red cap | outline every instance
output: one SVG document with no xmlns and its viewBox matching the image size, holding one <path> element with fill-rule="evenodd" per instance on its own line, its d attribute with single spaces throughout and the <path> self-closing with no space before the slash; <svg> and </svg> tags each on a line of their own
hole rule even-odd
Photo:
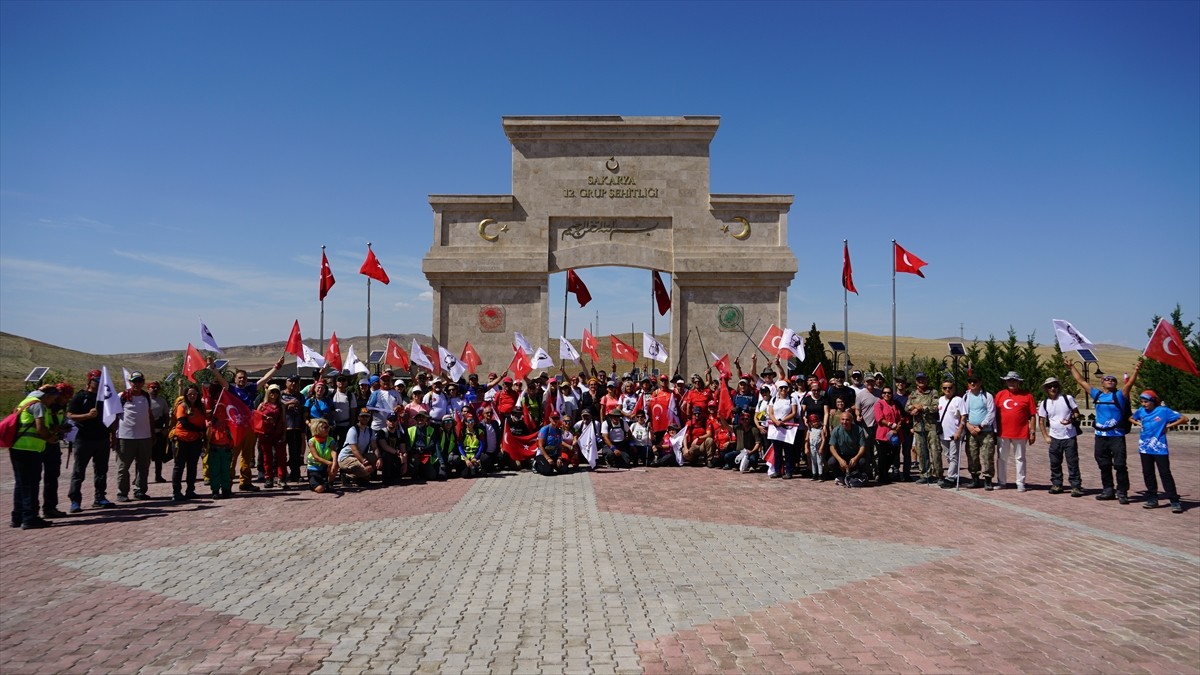
<svg viewBox="0 0 1200 675">
<path fill-rule="evenodd" d="M 1150 389 L 1146 389 L 1141 393 L 1140 398 L 1147 398 L 1156 401 L 1160 400 L 1155 391 Z"/>
</svg>

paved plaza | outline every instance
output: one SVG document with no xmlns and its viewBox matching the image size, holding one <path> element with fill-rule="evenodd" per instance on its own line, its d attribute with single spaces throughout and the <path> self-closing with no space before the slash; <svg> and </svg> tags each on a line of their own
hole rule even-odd
<svg viewBox="0 0 1200 675">
<path fill-rule="evenodd" d="M 1087 497 L 1049 494 L 1044 443 L 1030 451 L 1031 492 L 939 489 L 910 483 L 853 490 L 806 480 L 781 481 L 709 469 L 604 470 L 548 479 L 527 473 L 325 495 L 272 491 L 172 507 L 167 485 L 150 485 L 156 499 L 62 519 L 48 531 L 3 530 L 0 608 L 0 673 L 358 673 L 1015 672 L 1200 673 L 1200 434 L 1172 434 L 1172 465 L 1188 512 L 1141 509 L 1141 466 L 1132 455 L 1133 505 L 1096 501 L 1098 478 L 1088 438 L 1080 451 Z M 11 504 L 11 466 L 2 458 L 0 498 Z"/>
</svg>

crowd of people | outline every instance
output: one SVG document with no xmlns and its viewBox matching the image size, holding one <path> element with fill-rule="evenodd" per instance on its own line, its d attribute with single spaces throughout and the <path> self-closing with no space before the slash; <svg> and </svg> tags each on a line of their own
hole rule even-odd
<svg viewBox="0 0 1200 675">
<path fill-rule="evenodd" d="M 422 371 L 407 382 L 388 370 L 366 377 L 334 374 L 303 386 L 296 374 L 275 382 L 284 357 L 254 382 L 240 369 L 229 382 L 209 359 L 210 384 L 187 384 L 172 404 L 139 372 L 131 373 L 114 423 L 105 424 L 98 395 L 101 371 L 89 371 L 85 388 L 77 393 L 70 384 L 45 385 L 30 393 L 17 408 L 18 429 L 10 453 L 16 481 L 11 526 L 30 530 L 50 526 L 51 520 L 83 511 L 82 486 L 91 465 L 95 508 L 107 509 L 109 453 L 115 450 L 117 465 L 116 503 L 148 499 L 151 466 L 156 483 L 171 483 L 173 503 L 198 499 L 197 484 L 207 484 L 211 499 L 230 498 L 235 481 L 240 492 L 307 487 L 316 492 L 483 476 L 501 470 L 532 470 L 544 475 L 602 468 L 685 466 L 764 473 L 767 478 L 830 480 L 847 487 L 910 481 L 939 487 L 1027 490 L 1026 453 L 1040 436 L 1048 446 L 1050 493 L 1084 496 L 1078 450 L 1080 410 L 1055 377 L 1042 382 L 1040 400 L 1026 388 L 1019 373 L 1009 372 L 994 394 L 974 375 L 961 395 L 952 379 L 933 380 L 917 372 L 913 390 L 903 377 L 888 385 L 882 373 L 834 372 L 827 384 L 812 376 L 781 377 L 770 365 L 759 372 L 756 357 L 748 374 L 735 359 L 736 373 L 635 378 L 601 370 L 536 374 L 516 380 L 505 371 L 453 381 Z M 1158 507 L 1159 480 L 1173 512 L 1183 511 L 1170 470 L 1166 432 L 1185 421 L 1148 389 L 1139 395 L 1140 408 L 1133 412 L 1130 398 L 1138 370 L 1120 387 L 1111 375 L 1092 389 L 1072 364 L 1070 373 L 1095 401 L 1095 456 L 1103 488 L 1096 499 L 1130 503 L 1125 436 L 1140 426 L 1139 452 L 1146 489 L 1145 508 Z M 216 407 L 229 395 L 254 412 L 252 430 L 241 434 Z M 59 482 L 65 438 L 72 456 L 67 512 L 59 511 Z M 166 462 L 173 462 L 170 480 L 162 474 Z M 1016 468 L 1013 482 L 1007 472 L 1010 458 Z"/>
</svg>

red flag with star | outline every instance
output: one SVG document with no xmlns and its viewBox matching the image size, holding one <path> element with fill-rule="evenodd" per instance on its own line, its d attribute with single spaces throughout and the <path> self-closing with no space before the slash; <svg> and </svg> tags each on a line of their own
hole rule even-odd
<svg viewBox="0 0 1200 675">
<path fill-rule="evenodd" d="M 516 462 L 520 462 L 531 459 L 538 454 L 538 431 L 522 436 L 512 433 L 506 421 L 502 434 L 501 447 L 504 452 Z"/>
<path fill-rule="evenodd" d="M 384 360 L 386 364 L 400 369 L 404 371 L 409 371 L 411 366 L 409 354 L 389 337 L 385 353 Z"/>
<path fill-rule="evenodd" d="M 1200 377 L 1197 367 L 1189 352 L 1186 344 L 1174 326 L 1163 317 L 1156 327 L 1144 351 L 1144 357 L 1160 362 L 1196 376 Z"/>
<path fill-rule="evenodd" d="M 572 269 L 567 272 L 567 279 L 566 288 L 567 292 L 573 293 L 581 308 L 587 305 L 591 301 L 592 297 L 588 289 L 582 280 L 575 271 Z"/>
<path fill-rule="evenodd" d="M 595 337 L 585 328 L 583 332 L 583 337 L 581 343 L 581 349 L 591 357 L 594 362 L 599 360 L 598 355 L 598 343 Z"/>
<path fill-rule="evenodd" d="M 671 298 L 658 271 L 653 271 L 652 275 L 653 281 L 653 290 L 658 313 L 662 316 L 671 309 Z"/>
<path fill-rule="evenodd" d="M 194 373 L 203 370 L 207 367 L 206 361 L 201 353 L 193 345 L 189 343 L 185 355 L 182 371 L 183 376 L 195 383 Z"/>
<path fill-rule="evenodd" d="M 325 253 L 323 249 L 319 285 L 319 300 L 323 301 L 329 291 L 336 282 L 331 270 Z"/>
<path fill-rule="evenodd" d="M 467 366 L 468 372 L 473 374 L 476 372 L 476 368 L 482 364 L 481 359 L 469 341 L 465 343 L 462 353 L 459 358 L 459 361 Z"/>
<path fill-rule="evenodd" d="M 360 273 L 386 285 L 390 283 L 390 279 L 382 267 L 374 253 L 369 247 L 368 253 L 366 258 L 360 269 Z"/>
<path fill-rule="evenodd" d="M 614 335 L 610 335 L 611 348 L 613 360 L 622 360 L 636 364 L 637 358 L 637 352 L 630 346 L 619 339 Z"/>
<path fill-rule="evenodd" d="M 304 347 L 302 343 L 298 321 L 296 320 L 290 334 L 285 347 L 286 352 L 295 356 L 300 359 L 304 359 Z"/>
<path fill-rule="evenodd" d="M 852 267 L 848 247 L 848 242 L 844 242 L 842 281 L 843 287 L 848 291 L 858 294 L 852 276 Z"/>
<path fill-rule="evenodd" d="M 895 257 L 895 271 L 914 274 L 924 278 L 921 268 L 929 264 L 905 249 L 897 243 L 894 243 Z"/>
<path fill-rule="evenodd" d="M 341 357 L 340 347 L 335 330 L 332 334 L 324 356 L 327 365 L 340 371 L 343 367 L 342 356 Z"/>
<path fill-rule="evenodd" d="M 532 368 L 529 359 L 522 349 L 518 348 L 512 360 L 509 365 L 508 370 L 513 373 L 514 378 L 518 380 L 523 380 L 531 372 Z"/>
<path fill-rule="evenodd" d="M 778 326 L 771 324 L 758 345 L 760 350 L 769 355 L 777 355 L 780 348 L 780 341 L 783 336 L 783 331 Z"/>
<path fill-rule="evenodd" d="M 235 447 L 239 446 L 248 434 L 252 433 L 253 416 L 251 410 L 236 396 L 229 393 L 227 389 L 222 389 L 215 406 L 213 416 L 228 426 L 230 437 Z"/>
</svg>

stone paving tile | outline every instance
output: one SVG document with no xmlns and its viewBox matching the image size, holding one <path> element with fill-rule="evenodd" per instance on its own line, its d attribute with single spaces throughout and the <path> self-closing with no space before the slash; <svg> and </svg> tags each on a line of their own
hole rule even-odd
<svg viewBox="0 0 1200 675">
<path fill-rule="evenodd" d="M 179 508 L 157 501 L 72 517 L 48 531 L 0 531 L 0 672 L 455 672 L 1200 672 L 1200 507 L 1181 515 L 1047 494 L 1044 446 L 1030 450 L 1031 493 L 944 490 L 903 484 L 862 490 L 698 469 L 607 472 L 547 480 L 529 474 L 331 495 L 264 493 Z M 1171 438 L 1173 468 L 1186 504 L 1193 507 L 1200 488 L 1200 436 L 1177 434 Z M 1098 485 L 1089 439 L 1081 453 L 1085 486 Z M 10 462 L 0 457 L 0 499 L 11 500 Z M 1140 468 L 1131 452 L 1134 492 L 1141 486 Z M 315 573 L 322 584 L 316 594 L 305 586 Z"/>
</svg>

